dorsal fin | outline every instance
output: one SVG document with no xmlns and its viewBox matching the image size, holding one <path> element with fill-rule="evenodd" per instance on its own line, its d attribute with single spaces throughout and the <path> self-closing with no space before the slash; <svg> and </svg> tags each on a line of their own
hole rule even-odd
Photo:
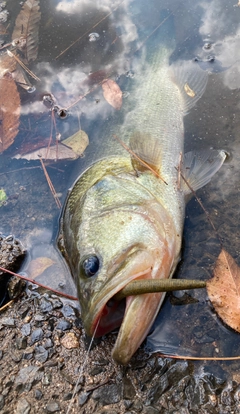
<svg viewBox="0 0 240 414">
<path fill-rule="evenodd" d="M 178 86 L 181 92 L 184 102 L 183 110 L 185 116 L 189 111 L 196 103 L 200 99 L 204 92 L 207 84 L 208 78 L 208 72 L 202 70 L 196 62 L 192 61 L 178 61 L 171 66 L 172 71 L 173 75 L 173 80 Z"/>
<path fill-rule="evenodd" d="M 194 192 L 195 191 L 207 184 L 211 179 L 215 173 L 219 170 L 226 158 L 227 154 L 223 150 L 219 150 L 207 149 L 209 150 L 193 151 L 184 154 L 183 165 L 181 169 L 181 172 L 187 183 L 182 179 L 181 186 L 184 191 L 185 195 L 191 194 L 193 188 Z M 188 187 L 187 182 L 189 185 Z"/>
</svg>

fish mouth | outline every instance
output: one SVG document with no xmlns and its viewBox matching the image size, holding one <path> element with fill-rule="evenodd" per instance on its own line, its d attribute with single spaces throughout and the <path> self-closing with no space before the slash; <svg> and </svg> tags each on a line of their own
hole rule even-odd
<svg viewBox="0 0 240 414">
<path fill-rule="evenodd" d="M 112 353 L 113 359 L 118 363 L 124 365 L 128 363 L 132 356 L 142 343 L 148 333 L 161 305 L 164 293 L 151 293 L 133 296 L 129 296 L 121 301 L 116 300 L 115 295 L 125 287 L 130 281 L 140 279 L 148 279 L 155 278 L 157 273 L 155 258 L 149 253 L 143 251 L 135 254 L 133 259 L 133 254 L 124 268 L 124 270 L 111 278 L 112 282 L 102 289 L 92 300 L 85 323 L 85 329 L 88 334 L 97 337 L 102 336 L 119 327 L 120 327 L 117 338 Z"/>
</svg>

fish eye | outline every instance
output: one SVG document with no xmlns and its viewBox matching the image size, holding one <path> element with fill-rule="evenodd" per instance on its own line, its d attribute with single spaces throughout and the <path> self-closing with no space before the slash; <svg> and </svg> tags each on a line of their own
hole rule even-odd
<svg viewBox="0 0 240 414">
<path fill-rule="evenodd" d="M 84 259 L 82 263 L 82 267 L 86 276 L 88 277 L 92 277 L 93 276 L 98 272 L 100 263 L 99 264 L 99 260 L 97 256 L 90 256 L 85 259 Z"/>
</svg>

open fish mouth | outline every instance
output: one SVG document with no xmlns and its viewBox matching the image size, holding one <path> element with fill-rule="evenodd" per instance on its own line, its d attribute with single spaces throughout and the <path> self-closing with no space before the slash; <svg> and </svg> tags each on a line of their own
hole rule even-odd
<svg viewBox="0 0 240 414">
<path fill-rule="evenodd" d="M 125 287 L 130 282 L 137 279 L 150 279 L 155 277 L 156 269 L 154 266 L 154 258 L 146 252 L 142 251 L 135 255 L 138 260 L 130 261 L 124 269 L 118 276 L 111 278 L 113 282 L 108 284 L 92 298 L 91 303 L 84 321 L 84 326 L 87 333 L 92 336 L 93 334 L 97 337 L 104 335 L 117 328 L 120 327 L 116 342 L 112 352 L 113 359 L 120 364 L 127 364 L 135 352 L 139 347 L 145 338 L 154 320 L 162 302 L 161 298 L 165 297 L 163 293 L 152 293 L 137 295 L 133 295 L 119 301 L 114 296 Z"/>
</svg>

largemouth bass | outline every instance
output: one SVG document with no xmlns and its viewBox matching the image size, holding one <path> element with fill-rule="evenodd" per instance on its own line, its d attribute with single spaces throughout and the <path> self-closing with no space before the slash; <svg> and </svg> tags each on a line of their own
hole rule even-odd
<svg viewBox="0 0 240 414">
<path fill-rule="evenodd" d="M 66 203 L 62 219 L 62 234 L 65 252 L 77 285 L 84 327 L 87 335 L 101 336 L 118 327 L 120 328 L 112 354 L 113 358 L 119 363 L 126 364 L 145 338 L 159 310 L 164 298 L 164 293 L 154 293 L 130 296 L 120 302 L 115 299 L 115 295 L 132 280 L 166 278 L 172 277 L 180 257 L 186 197 L 207 183 L 222 164 L 225 158 L 225 152 L 211 150 L 198 153 L 191 152 L 183 155 L 184 145 L 184 116 L 194 105 L 204 92 L 207 81 L 207 73 L 201 70 L 195 62 L 183 61 L 170 65 L 169 60 L 172 51 L 170 47 L 155 45 L 148 52 L 144 65 L 134 79 L 131 94 L 132 109 L 125 117 L 124 124 L 114 133 L 130 148 L 131 154 L 123 148 L 122 155 L 108 157 L 97 162 L 81 175 L 73 187 Z M 118 145 L 111 136 L 112 145 Z"/>
</svg>

